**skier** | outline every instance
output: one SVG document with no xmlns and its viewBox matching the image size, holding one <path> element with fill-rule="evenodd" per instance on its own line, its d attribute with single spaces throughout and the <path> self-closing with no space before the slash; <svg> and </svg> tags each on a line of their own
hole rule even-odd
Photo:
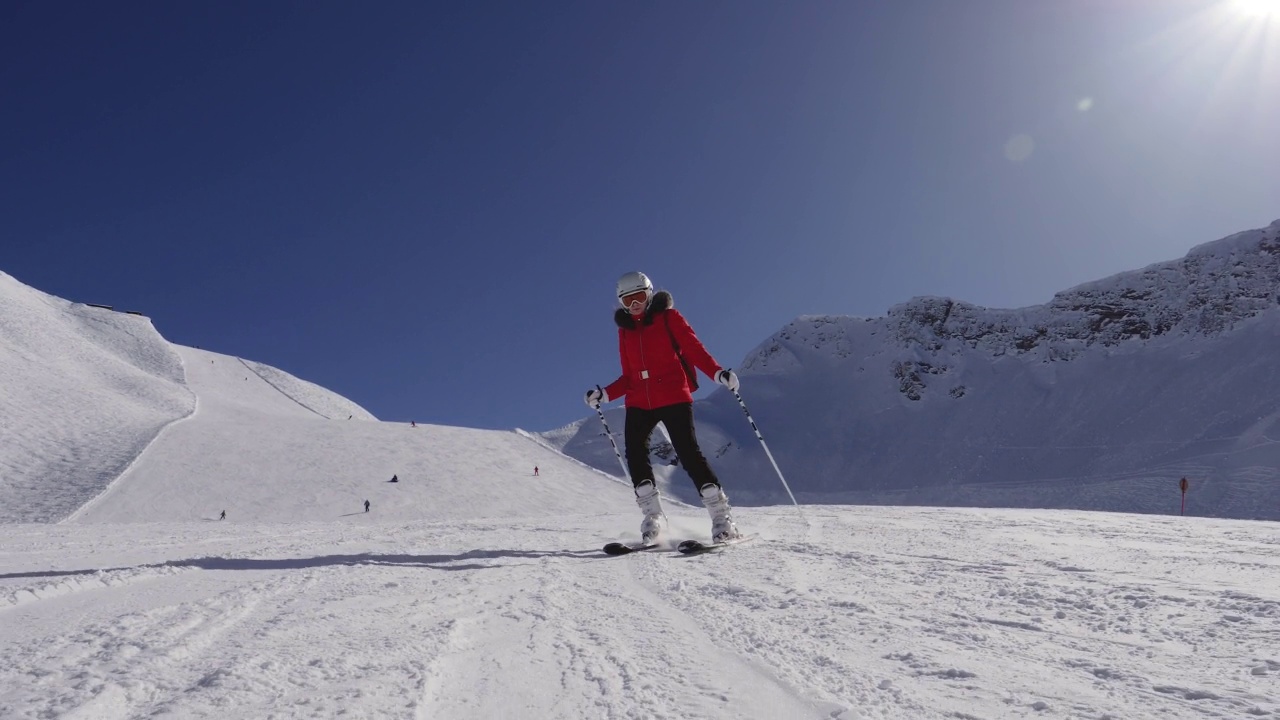
<svg viewBox="0 0 1280 720">
<path fill-rule="evenodd" d="M 389 481 L 389 482 L 394 483 L 398 483 L 398 475 L 393 475 L 393 476 Z"/>
<path fill-rule="evenodd" d="M 370 501 L 366 499 L 364 502 L 364 509 L 365 513 L 368 513 L 370 509 Z"/>
<path fill-rule="evenodd" d="M 626 462 L 639 507 L 645 515 L 641 525 L 642 542 L 653 543 L 663 530 L 665 520 L 648 453 L 648 440 L 659 421 L 665 426 L 680 463 L 694 483 L 712 520 L 712 542 L 721 542 L 740 537 L 726 495 L 698 445 L 693 422 L 692 391 L 698 389 L 694 367 L 731 390 L 739 388 L 739 380 L 732 370 L 722 368 L 704 347 L 684 317 L 673 306 L 672 296 L 666 291 L 655 292 L 649 278 L 639 271 L 622 275 L 617 284 L 617 296 L 623 308 L 615 310 L 622 375 L 606 387 L 596 386 L 585 394 L 586 405 L 598 410 L 601 404 L 625 396 L 626 413 L 624 435 Z"/>
<path fill-rule="evenodd" d="M 538 466 L 535 466 L 534 469 L 533 474 L 535 477 L 539 476 L 539 470 Z"/>
<path fill-rule="evenodd" d="M 219 520 L 225 520 L 226 515 L 226 511 L 222 509 L 221 514 Z"/>
</svg>

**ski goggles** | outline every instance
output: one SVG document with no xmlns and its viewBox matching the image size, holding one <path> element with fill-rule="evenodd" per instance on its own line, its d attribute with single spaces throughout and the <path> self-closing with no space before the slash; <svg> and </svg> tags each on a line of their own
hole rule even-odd
<svg viewBox="0 0 1280 720">
<path fill-rule="evenodd" d="M 639 290 L 619 297 L 619 299 L 623 307 L 631 308 L 637 301 L 642 306 L 648 302 L 649 294 L 648 290 Z"/>
</svg>

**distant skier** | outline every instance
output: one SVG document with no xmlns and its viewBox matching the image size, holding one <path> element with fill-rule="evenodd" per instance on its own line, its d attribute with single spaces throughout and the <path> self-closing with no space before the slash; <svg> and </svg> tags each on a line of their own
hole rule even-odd
<svg viewBox="0 0 1280 720">
<path fill-rule="evenodd" d="M 733 391 L 739 387 L 739 379 L 731 370 L 723 369 L 704 347 L 685 318 L 673 308 L 672 296 L 666 290 L 655 293 L 650 279 L 641 272 L 628 272 L 618 280 L 616 291 L 623 308 L 616 310 L 622 376 L 603 389 L 598 385 L 585 394 L 586 405 L 598 410 L 601 404 L 625 396 L 625 443 L 626 461 L 639 506 L 645 516 L 641 526 L 642 539 L 649 543 L 661 534 L 665 520 L 648 453 L 648 440 L 659 422 L 665 426 L 681 464 L 694 483 L 712 520 L 712 541 L 717 542 L 740 537 L 727 498 L 717 478 L 700 449 L 695 434 L 692 406 L 692 391 L 697 389 L 696 375 L 689 364 Z"/>
<path fill-rule="evenodd" d="M 366 499 L 364 502 L 364 510 L 367 514 L 368 513 L 370 509 L 370 501 Z"/>
<path fill-rule="evenodd" d="M 222 510 L 220 515 L 219 520 L 225 520 L 226 516 L 226 511 Z"/>
<path fill-rule="evenodd" d="M 539 476 L 539 470 L 538 466 L 534 466 L 533 474 L 535 477 Z"/>
<path fill-rule="evenodd" d="M 398 475 L 393 475 L 389 482 L 394 483 L 398 483 Z"/>
<path fill-rule="evenodd" d="M 412 421 L 411 419 L 411 427 L 416 428 L 416 421 Z"/>
</svg>

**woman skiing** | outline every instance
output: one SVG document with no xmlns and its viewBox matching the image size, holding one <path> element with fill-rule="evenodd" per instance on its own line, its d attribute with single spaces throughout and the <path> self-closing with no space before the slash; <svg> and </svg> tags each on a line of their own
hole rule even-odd
<svg viewBox="0 0 1280 720">
<path fill-rule="evenodd" d="M 585 402 L 592 408 L 625 396 L 625 456 L 639 507 L 644 514 L 641 528 L 642 542 L 653 543 L 663 530 L 665 520 L 649 457 L 648 440 L 659 421 L 665 426 L 680 464 L 692 479 L 712 519 L 712 542 L 720 542 L 739 537 L 726 495 L 698 445 L 693 422 L 692 391 L 698 389 L 694 367 L 735 392 L 740 385 L 735 373 L 721 367 L 703 346 L 684 317 L 674 309 L 671 294 L 665 291 L 654 292 L 650 278 L 638 271 L 624 274 L 617 283 L 617 296 L 623 308 L 616 310 L 622 375 L 603 389 L 598 385 L 586 393 Z"/>
</svg>

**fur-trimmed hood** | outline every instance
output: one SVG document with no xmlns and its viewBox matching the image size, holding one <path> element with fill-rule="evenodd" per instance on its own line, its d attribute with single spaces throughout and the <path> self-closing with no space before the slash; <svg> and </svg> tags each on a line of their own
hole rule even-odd
<svg viewBox="0 0 1280 720">
<path fill-rule="evenodd" d="M 662 290 L 655 293 L 644 313 L 642 322 L 645 326 L 652 324 L 654 316 L 658 313 L 671 309 L 674 305 L 672 296 L 668 291 Z M 635 321 L 629 311 L 624 308 L 620 308 L 615 311 L 615 323 L 621 328 L 633 330 L 636 326 Z"/>
</svg>

